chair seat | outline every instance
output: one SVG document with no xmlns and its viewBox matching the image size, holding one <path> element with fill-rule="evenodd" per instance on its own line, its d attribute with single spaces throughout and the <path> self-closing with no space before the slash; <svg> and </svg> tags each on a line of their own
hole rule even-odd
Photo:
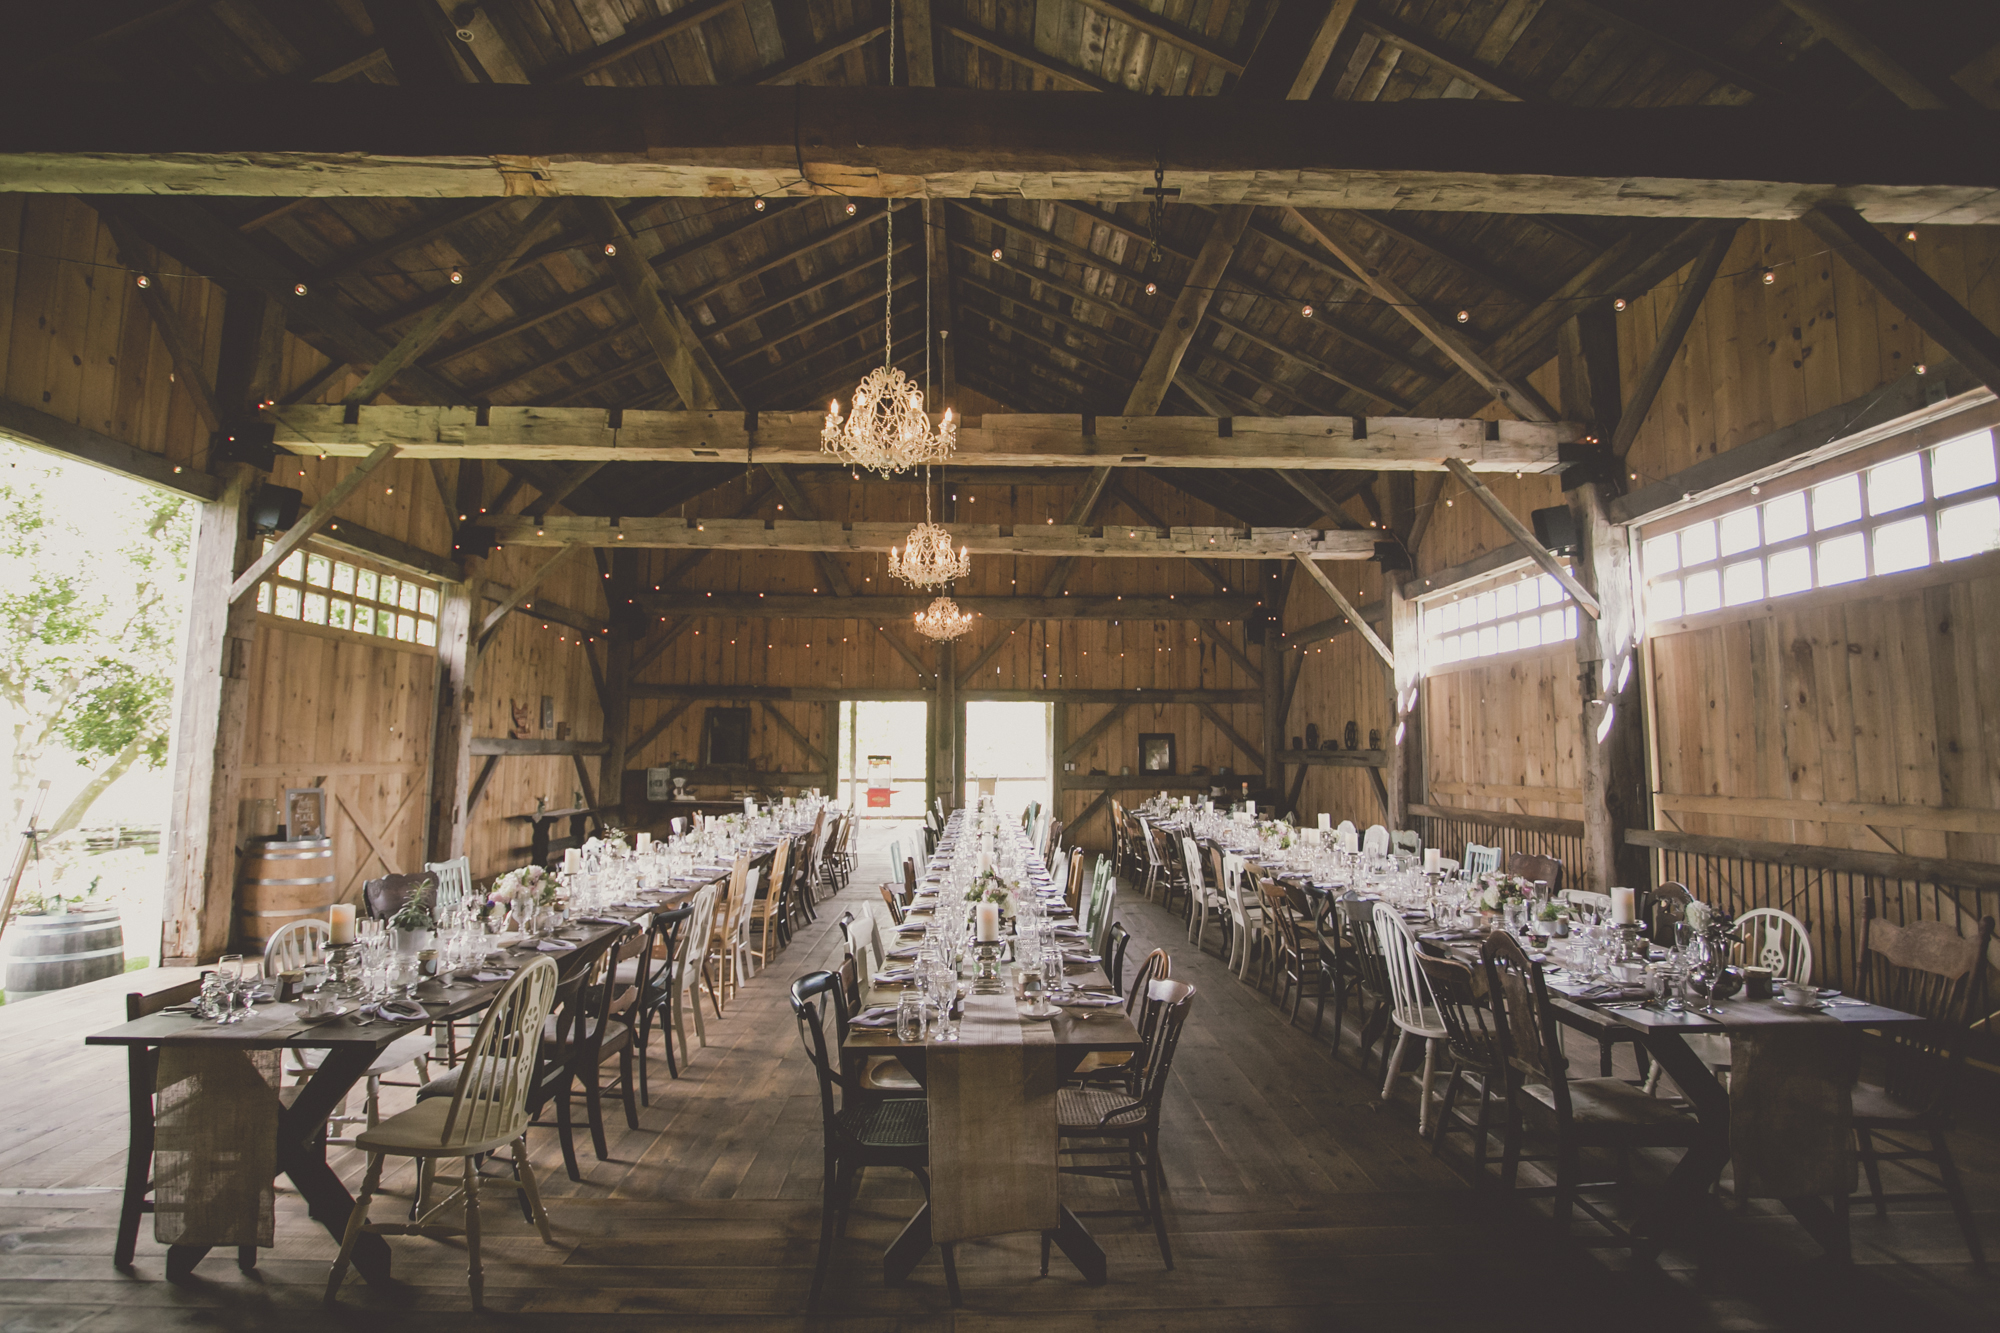
<svg viewBox="0 0 2000 1333">
<path fill-rule="evenodd" d="M 862 1070 L 861 1085 L 865 1090 L 876 1091 L 921 1092 L 924 1086 L 893 1056 L 870 1057 Z"/>
<path fill-rule="evenodd" d="M 1122 1092 L 1092 1088 L 1060 1088 L 1057 1093 L 1057 1118 L 1059 1132 L 1072 1134 L 1097 1132 L 1102 1129 L 1123 1129 L 1140 1127 L 1147 1121 L 1144 1108 L 1130 1106 L 1133 1098 Z M 1102 1118 L 1121 1107 L 1131 1108 L 1113 1117 L 1107 1124 L 1100 1126 Z"/>
<path fill-rule="evenodd" d="M 1110 1069 L 1123 1069 L 1130 1064 L 1134 1053 L 1129 1051 L 1092 1051 L 1086 1053 L 1075 1068 L 1074 1075 L 1082 1075 Z"/>
<path fill-rule="evenodd" d="M 510 1143 L 525 1130 L 525 1120 L 510 1133 L 445 1145 L 441 1142 L 452 1105 L 449 1096 L 433 1096 L 359 1134 L 355 1140 L 355 1145 L 365 1151 L 407 1156 L 462 1157 L 494 1152 Z"/>
<path fill-rule="evenodd" d="M 1663 1133 L 1691 1135 L 1697 1125 L 1694 1118 L 1664 1099 L 1648 1096 L 1643 1090 L 1616 1078 L 1577 1079 L 1568 1083 L 1573 1124 L 1580 1130 L 1599 1129 L 1643 1130 L 1654 1136 Z M 1535 1083 L 1523 1089 L 1535 1100 L 1553 1109 L 1552 1095 L 1547 1087 Z M 1680 1142 L 1679 1136 L 1665 1142 Z"/>
<path fill-rule="evenodd" d="M 1900 1100 L 1881 1086 L 1856 1083 L 1852 1093 L 1853 1120 L 1864 1127 L 1907 1127 L 1916 1125 L 1928 1119 L 1928 1111 Z"/>
<path fill-rule="evenodd" d="M 1400 1014 L 1393 1017 L 1398 1028 L 1412 1036 L 1428 1039 L 1446 1040 L 1449 1034 L 1435 1008 L 1423 1007 L 1416 1016 L 1406 1021 Z"/>
<path fill-rule="evenodd" d="M 888 1149 L 921 1149 L 928 1145 L 928 1108 L 926 1100 L 914 1098 L 898 1098 L 843 1109 L 836 1117 L 836 1127 L 841 1136 L 862 1147 Z"/>
</svg>

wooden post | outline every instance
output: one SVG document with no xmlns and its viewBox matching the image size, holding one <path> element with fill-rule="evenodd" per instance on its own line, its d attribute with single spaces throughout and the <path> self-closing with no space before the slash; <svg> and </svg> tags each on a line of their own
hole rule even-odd
<svg viewBox="0 0 2000 1333">
<path fill-rule="evenodd" d="M 1066 764 L 1065 757 L 1070 729 L 1070 706 L 1060 702 L 1051 704 L 1050 727 L 1050 765 L 1051 787 L 1050 806 L 1051 818 L 1064 819 L 1066 788 L 1065 782 Z"/>
<path fill-rule="evenodd" d="M 240 775 L 257 615 L 253 597 L 231 603 L 230 585 L 252 558 L 247 519 L 262 473 L 245 462 L 222 464 L 223 495 L 203 505 L 197 521 L 189 592 L 188 632 L 175 703 L 170 765 L 172 776 L 160 957 L 163 965 L 190 965 L 214 958 L 227 947 L 232 929 Z M 226 424 L 249 419 L 256 403 L 275 392 L 283 340 L 283 312 L 258 294 L 232 292 L 226 308 L 215 400 Z"/>
<path fill-rule="evenodd" d="M 631 664 L 645 625 L 632 600 L 638 589 L 638 551 L 616 548 L 610 552 L 610 580 L 604 580 L 609 611 L 603 699 L 603 734 L 608 746 L 601 762 L 598 790 L 601 804 L 616 807 L 621 825 L 626 817 L 624 785 L 630 727 L 630 696 Z"/>
<path fill-rule="evenodd" d="M 1387 772 L 1385 776 L 1387 819 L 1393 829 L 1409 828 L 1409 806 L 1425 802 L 1422 736 L 1420 626 L 1417 603 L 1409 588 L 1416 575 L 1400 571 L 1385 578 L 1385 597 L 1387 602 L 1392 700 Z"/>
<path fill-rule="evenodd" d="M 824 791 L 828 800 L 838 802 L 839 763 L 841 751 L 840 720 L 841 703 L 836 700 L 827 700 L 820 705 L 822 721 L 822 747 L 826 758 Z"/>
<path fill-rule="evenodd" d="M 931 743 L 928 770 L 928 800 L 943 796 L 949 806 L 959 798 L 953 781 L 956 768 L 956 738 L 959 712 L 954 642 L 945 641 L 938 644 L 937 668 L 930 713 Z"/>
<path fill-rule="evenodd" d="M 474 728 L 471 716 L 477 659 L 476 628 L 481 617 L 484 578 L 471 571 L 465 581 L 443 585 L 437 631 L 436 717 L 433 740 L 431 778 L 432 803 L 429 846 L 429 860 L 446 861 L 466 854 L 469 807 L 472 795 L 473 765 L 469 745 Z"/>
<path fill-rule="evenodd" d="M 1275 792 L 1283 791 L 1283 755 L 1285 740 L 1284 660 L 1282 633 L 1284 624 L 1283 594 L 1290 588 L 1283 575 L 1283 562 L 1271 561 L 1264 564 L 1264 578 L 1260 593 L 1266 604 L 1261 608 L 1266 618 L 1260 653 L 1262 703 L 1261 707 L 1263 764 L 1262 785 Z"/>
</svg>

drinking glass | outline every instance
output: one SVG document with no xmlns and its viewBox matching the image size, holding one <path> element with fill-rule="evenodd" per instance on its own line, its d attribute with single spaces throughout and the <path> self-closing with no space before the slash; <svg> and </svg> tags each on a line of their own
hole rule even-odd
<svg viewBox="0 0 2000 1333">
<path fill-rule="evenodd" d="M 924 1034 L 924 1000 L 920 993 L 913 988 L 904 990 L 898 1001 L 896 1020 L 896 1030 L 899 1041 L 907 1042 L 921 1041 Z"/>
</svg>

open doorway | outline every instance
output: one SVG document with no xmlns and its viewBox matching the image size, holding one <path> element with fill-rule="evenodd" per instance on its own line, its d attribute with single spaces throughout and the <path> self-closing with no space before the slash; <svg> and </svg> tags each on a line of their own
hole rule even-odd
<svg viewBox="0 0 2000 1333">
<path fill-rule="evenodd" d="M 839 802 L 855 811 L 864 821 L 921 821 L 926 800 L 929 705 L 922 701 L 886 701 L 861 699 L 840 702 Z"/>
<path fill-rule="evenodd" d="M 1047 808 L 1053 796 L 1052 705 L 1044 702 L 967 702 L 966 707 L 965 778 L 967 803 L 990 789 L 1001 812 L 1017 816 L 1033 801 Z"/>
</svg>

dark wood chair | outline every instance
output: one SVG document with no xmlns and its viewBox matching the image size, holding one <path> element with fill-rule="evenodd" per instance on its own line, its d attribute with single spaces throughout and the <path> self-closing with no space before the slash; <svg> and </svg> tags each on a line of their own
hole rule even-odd
<svg viewBox="0 0 2000 1333">
<path fill-rule="evenodd" d="M 1694 899 L 1687 886 L 1676 881 L 1667 881 L 1659 885 L 1647 895 L 1645 918 L 1650 941 L 1665 947 L 1673 946 L 1673 926 L 1685 919 L 1686 908 Z"/>
<path fill-rule="evenodd" d="M 1114 990 L 1124 992 L 1122 980 L 1125 959 L 1132 939 L 1130 932 L 1118 921 L 1112 921 L 1108 929 L 1109 947 L 1103 956 L 1106 974 Z"/>
<path fill-rule="evenodd" d="M 1092 1051 L 1085 1054 L 1072 1075 L 1072 1081 L 1081 1086 L 1121 1086 L 1137 1096 L 1134 1078 L 1142 1067 L 1129 1051 Z M 1153 982 L 1171 979 L 1171 959 L 1164 949 L 1153 949 L 1139 965 L 1125 998 L 1125 1010 L 1143 1032 L 1147 1017 L 1143 1004 Z"/>
<path fill-rule="evenodd" d="M 1551 893 L 1559 893 L 1564 888 L 1562 881 L 1563 863 L 1557 858 L 1549 856 L 1516 852 L 1507 854 L 1505 862 L 1505 872 L 1530 881 L 1546 883 Z"/>
<path fill-rule="evenodd" d="M 1949 1100 L 1958 1085 L 1989 946 L 1996 926 L 1993 917 L 1984 917 L 1971 937 L 1952 924 L 1929 919 L 1900 926 L 1877 915 L 1872 895 L 1865 899 L 1859 994 L 1874 1003 L 1924 1017 L 1925 1025 L 1884 1028 L 1884 1084 L 1855 1087 L 1853 1117 L 1859 1155 L 1877 1217 L 1887 1217 L 1887 1203 L 1945 1197 L 1952 1207 L 1975 1268 L 1985 1269 L 1985 1255 L 1959 1173 L 1944 1135 L 1949 1126 Z M 1884 1192 L 1880 1167 L 1882 1162 L 1893 1162 L 1936 1189 L 1924 1192 Z M 1937 1173 L 1929 1176 L 1909 1163 L 1927 1162 Z M 1877 1135 L 1888 1147 L 1877 1147 Z"/>
<path fill-rule="evenodd" d="M 893 922 L 900 925 L 905 920 L 903 901 L 892 885 L 886 884 L 880 886 L 880 893 L 891 914 Z"/>
<path fill-rule="evenodd" d="M 1420 951 L 1417 956 L 1447 1035 L 1446 1047 L 1452 1063 L 1432 1141 L 1433 1155 L 1441 1151 L 1446 1134 L 1463 1132 L 1471 1134 L 1475 1175 L 1483 1179 L 1492 1121 L 1490 1112 L 1505 1080 L 1496 1074 L 1497 1046 L 1488 1022 L 1488 1011 L 1480 1002 L 1477 974 L 1466 963 Z M 1469 1115 L 1456 1104 L 1461 1092 L 1478 1095 L 1477 1112 Z"/>
<path fill-rule="evenodd" d="M 571 1081 L 557 1102 L 559 1128 L 565 1136 L 570 1134 L 571 1099 L 581 1091 L 595 1154 L 599 1162 L 610 1159 L 602 1105 L 607 1094 L 620 1097 L 629 1129 L 638 1130 L 635 1072 L 635 1058 L 638 987 L 621 985 L 616 978 L 620 954 L 638 932 L 617 938 L 588 971 L 576 1008 L 577 1020 L 565 1027 L 556 1024 L 553 1032 L 545 1025 L 544 1041 L 553 1038 L 570 1067 Z M 603 1064 L 616 1057 L 619 1071 L 608 1082 L 603 1075 Z"/>
<path fill-rule="evenodd" d="M 1374 931 L 1373 916 L 1374 900 L 1350 892 L 1334 900 L 1340 925 L 1334 969 L 1335 1026 L 1333 1047 L 1339 1048 L 1347 998 L 1351 994 L 1357 998 L 1357 1016 L 1363 1017 L 1359 1038 L 1362 1072 L 1367 1069 L 1370 1052 L 1388 1033 L 1392 1011 L 1386 956 Z"/>
<path fill-rule="evenodd" d="M 363 885 L 363 900 L 368 917 L 386 921 L 403 906 L 412 890 L 418 890 L 426 909 L 435 910 L 437 887 L 436 877 L 428 872 L 409 874 L 392 872 L 376 879 L 365 881 Z"/>
<path fill-rule="evenodd" d="M 129 1128 L 127 1169 L 120 1216 L 114 1248 L 114 1266 L 127 1273 L 133 1268 L 140 1217 L 154 1211 L 152 1200 L 152 1165 L 155 1137 L 155 1093 L 159 1056 L 158 1047 L 127 1047 Z M 155 1014 L 169 1007 L 187 1003 L 200 993 L 202 982 L 198 978 L 150 993 L 127 993 L 125 1008 L 128 1022 Z M 257 1267 L 256 1246 L 238 1247 L 238 1267 L 247 1272 Z"/>
<path fill-rule="evenodd" d="M 829 1008 L 837 1009 L 841 980 L 823 969 L 800 978 L 791 986 L 790 999 L 803 1045 L 817 1075 L 821 1103 L 824 1151 L 821 1235 L 807 1308 L 815 1307 L 823 1289 L 837 1237 L 843 1234 L 850 1201 L 861 1172 L 874 1165 L 902 1168 L 915 1175 L 928 1198 L 930 1187 L 927 1101 L 922 1097 L 878 1098 L 861 1095 L 829 1052 L 827 1022 Z M 952 1245 L 941 1246 L 950 1298 L 957 1303 L 958 1286 Z"/>
<path fill-rule="evenodd" d="M 1141 1215 L 1152 1219 L 1164 1264 L 1170 1271 L 1174 1266 L 1165 1224 L 1160 1141 L 1161 1107 L 1175 1051 L 1197 991 L 1190 983 L 1157 979 L 1146 984 L 1147 1015 L 1140 1034 L 1146 1043 L 1135 1063 L 1132 1091 L 1100 1086 L 1064 1087 L 1057 1092 L 1058 1154 L 1073 1159 L 1058 1168 L 1064 1174 L 1131 1180 Z M 1042 1275 L 1047 1276 L 1051 1239 L 1045 1231 L 1042 1246 Z M 1121 1157 L 1123 1162 L 1078 1162 L 1075 1157 Z"/>
<path fill-rule="evenodd" d="M 1316 996 L 1316 1012 L 1312 1032 L 1315 1037 L 1324 1018 L 1326 1000 L 1334 986 L 1332 960 L 1326 956 L 1317 932 L 1301 927 L 1313 921 L 1313 907 L 1302 890 L 1260 877 L 1260 886 L 1277 943 L 1278 962 L 1279 1006 L 1284 1009 L 1286 998 L 1290 999 L 1288 1022 L 1295 1026 L 1302 1001 L 1308 995 Z"/>
<path fill-rule="evenodd" d="M 1580 1180 L 1580 1152 L 1587 1148 L 1612 1149 L 1625 1162 L 1635 1148 L 1692 1146 L 1700 1129 L 1693 1116 L 1614 1077 L 1570 1080 L 1540 962 L 1532 960 L 1512 935 L 1497 930 L 1489 935 L 1481 950 L 1499 1057 L 1496 1067 L 1504 1079 L 1506 1116 L 1502 1184 L 1514 1189 L 1519 1163 L 1524 1160 L 1521 1145 L 1530 1113 L 1554 1130 L 1555 1186 L 1523 1192 L 1553 1194 L 1556 1226 L 1565 1229 L 1576 1206 L 1624 1244 L 1636 1245 L 1638 1240 L 1583 1194 L 1609 1184 Z"/>
<path fill-rule="evenodd" d="M 685 907 L 653 913 L 644 940 L 629 958 L 621 960 L 615 973 L 619 986 L 636 989 L 637 1052 L 640 1101 L 650 1104 L 648 1072 L 649 1040 L 656 1019 L 663 1034 L 671 1078 L 679 1078 L 673 1040 L 672 1012 L 681 935 L 693 915 L 693 907 Z"/>
</svg>

